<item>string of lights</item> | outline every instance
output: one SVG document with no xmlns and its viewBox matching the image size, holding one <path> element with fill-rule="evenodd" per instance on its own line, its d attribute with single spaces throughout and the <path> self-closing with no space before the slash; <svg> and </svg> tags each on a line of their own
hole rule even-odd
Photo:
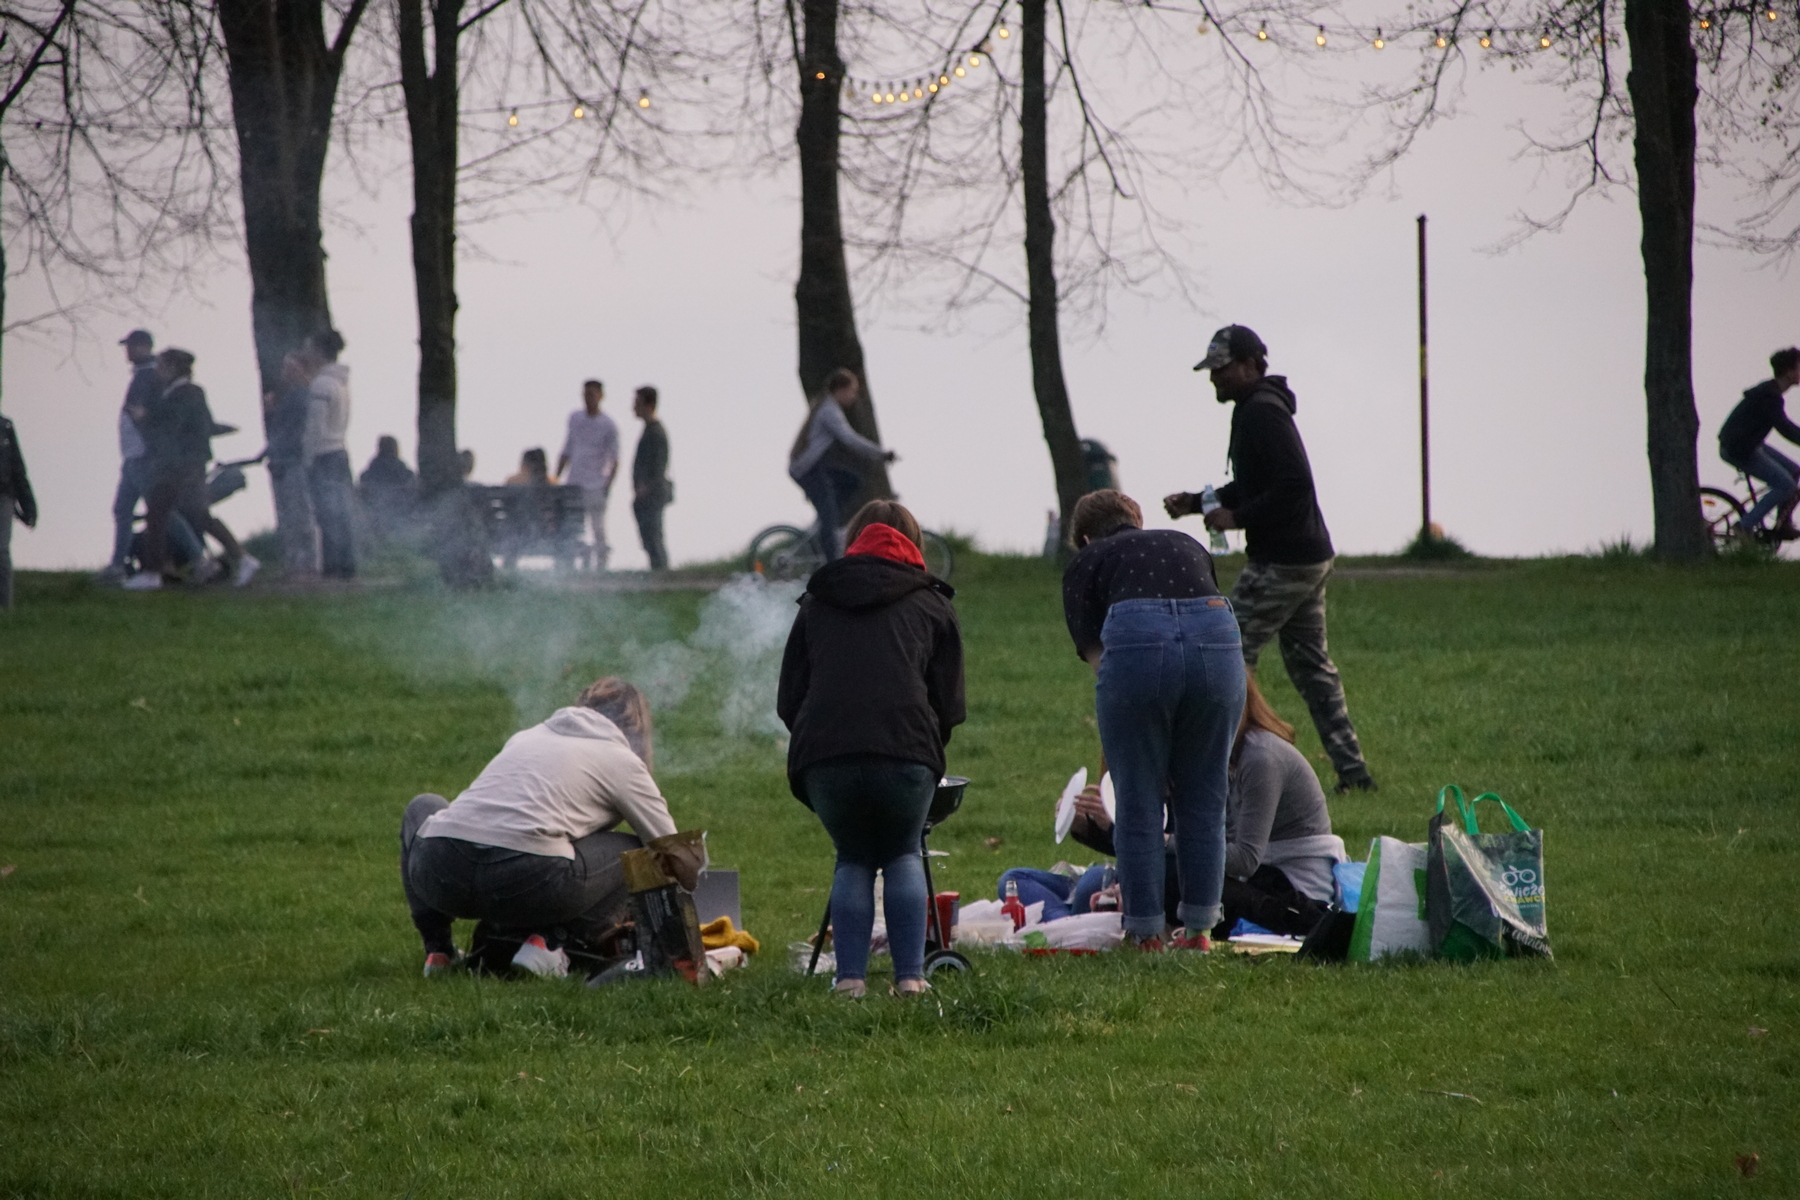
<svg viewBox="0 0 1800 1200">
<path fill-rule="evenodd" d="M 967 51 L 952 52 L 936 70 L 911 72 L 889 77 L 873 78 L 846 73 L 844 81 L 845 99 L 867 98 L 871 104 L 906 104 L 943 91 L 985 65 L 993 53 L 993 40 L 986 39 Z M 1011 39 L 1012 32 L 1003 20 L 993 29 L 994 36 L 1002 40 Z"/>
</svg>

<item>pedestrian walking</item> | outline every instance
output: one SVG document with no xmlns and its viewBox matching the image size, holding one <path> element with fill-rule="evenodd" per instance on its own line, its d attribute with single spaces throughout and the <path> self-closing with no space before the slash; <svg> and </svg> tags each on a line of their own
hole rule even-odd
<svg viewBox="0 0 1800 1200">
<path fill-rule="evenodd" d="M 13 602 L 13 578 L 11 552 L 12 526 L 15 516 L 29 528 L 35 526 L 37 519 L 37 506 L 14 425 L 6 418 L 0 416 L 0 610 L 11 609 Z"/>
<path fill-rule="evenodd" d="M 290 577 L 310 577 L 319 572 L 319 538 L 314 516 L 306 467 L 305 440 L 313 374 L 308 355 L 301 349 L 283 356 L 280 390 L 263 395 L 268 463 L 274 495 L 278 537 L 282 548 L 284 569 Z"/>
<path fill-rule="evenodd" d="M 1338 778 L 1336 791 L 1376 789 L 1348 712 L 1340 675 L 1327 650 L 1326 585 L 1333 568 L 1334 550 L 1317 500 L 1309 459 L 1294 419 L 1298 403 L 1284 376 L 1267 375 L 1267 347 L 1250 328 L 1233 324 L 1217 331 L 1196 371 L 1208 370 L 1219 403 L 1233 402 L 1229 451 L 1234 480 L 1216 490 L 1219 506 L 1203 517 L 1209 530 L 1244 529 L 1248 560 L 1230 594 L 1240 627 L 1245 664 L 1253 673 L 1261 651 L 1271 638 L 1278 638 L 1287 673 L 1305 702 Z M 1164 498 L 1165 511 L 1176 518 L 1202 510 L 1202 495 L 1176 492 Z"/>
<path fill-rule="evenodd" d="M 336 330 L 328 329 L 310 336 L 305 348 L 307 367 L 312 371 L 303 444 L 309 494 L 319 531 L 321 572 L 325 577 L 352 578 L 357 571 L 353 527 L 353 478 L 345 440 L 352 407 L 347 366 L 338 361 L 346 342 Z"/>
<path fill-rule="evenodd" d="M 224 550 L 226 565 L 238 587 L 247 584 L 259 568 L 261 562 L 243 550 L 227 526 L 209 513 L 205 469 L 211 457 L 210 443 L 215 425 L 203 390 L 191 380 L 195 357 L 187 351 L 170 348 L 157 355 L 156 368 L 164 389 L 145 406 L 130 412 L 145 440 L 147 465 L 146 518 L 142 571 L 124 582 L 127 590 L 159 590 L 167 576 L 170 518 L 179 513 L 197 530 L 214 536 Z"/>
<path fill-rule="evenodd" d="M 146 407 L 164 388 L 156 372 L 153 335 L 143 328 L 130 331 L 120 342 L 133 373 L 117 420 L 121 458 L 120 476 L 113 503 L 114 537 L 111 558 L 99 577 L 106 582 L 121 582 L 130 574 L 136 507 L 147 491 L 145 441 L 130 413 L 133 409 Z M 202 542 L 186 521 L 178 516 L 171 521 L 170 535 L 188 562 L 198 563 L 205 556 Z"/>
<path fill-rule="evenodd" d="M 667 433 L 657 414 L 659 393 L 653 385 L 637 388 L 634 398 L 633 413 L 643 424 L 632 466 L 633 508 L 642 544 L 654 572 L 668 569 L 668 558 L 664 539 L 663 510 L 673 499 L 673 484 L 667 477 L 670 450 Z"/>
<path fill-rule="evenodd" d="M 600 572 L 607 568 L 611 552 L 605 530 L 606 507 L 620 458 L 618 429 L 612 418 L 601 411 L 604 398 L 604 387 L 600 380 L 588 379 L 582 385 L 582 409 L 570 414 L 567 433 L 555 474 L 563 483 L 581 487 L 593 544 L 595 569 Z"/>
<path fill-rule="evenodd" d="M 857 373 L 841 367 L 828 375 L 823 393 L 812 402 L 808 416 L 790 452 L 789 473 L 818 512 L 818 541 L 824 558 L 831 562 L 844 554 L 840 530 L 845 508 L 860 489 L 867 465 L 876 461 L 893 462 L 898 456 L 853 430 L 846 415 L 862 393 Z"/>
</svg>

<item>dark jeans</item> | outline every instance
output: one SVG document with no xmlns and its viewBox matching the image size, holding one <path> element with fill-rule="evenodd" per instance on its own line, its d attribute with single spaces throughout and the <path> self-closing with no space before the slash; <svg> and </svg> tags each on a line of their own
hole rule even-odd
<svg viewBox="0 0 1800 1200">
<path fill-rule="evenodd" d="M 664 503 L 658 500 L 644 499 L 634 499 L 632 507 L 638 527 L 643 548 L 648 556 L 651 570 L 656 571 L 666 570 L 668 566 L 667 552 L 664 542 L 663 519 Z"/>
<path fill-rule="evenodd" d="M 1033 868 L 1014 868 L 1003 873 L 998 883 L 997 898 L 1004 900 L 1007 882 L 1016 883 L 1018 898 L 1026 907 L 1039 902 L 1044 905 L 1040 921 L 1048 921 L 1089 912 L 1093 896 L 1110 882 L 1108 876 L 1113 872 L 1109 864 L 1093 864 L 1077 879 Z"/>
<path fill-rule="evenodd" d="M 131 555 L 135 511 L 139 500 L 145 498 L 149 484 L 148 459 L 141 455 L 123 460 L 112 509 L 115 526 L 115 538 L 110 566 L 124 570 Z M 177 513 L 170 518 L 167 535 L 186 563 L 197 565 L 206 553 L 199 536 L 185 518 Z"/>
<path fill-rule="evenodd" d="M 10 548 L 14 515 L 13 497 L 0 492 L 0 610 L 9 609 L 13 606 L 14 593 L 13 574 Z"/>
<path fill-rule="evenodd" d="M 838 980 L 866 979 L 874 912 L 873 891 L 876 871 L 882 873 L 887 933 L 896 981 L 922 977 L 928 900 L 921 856 L 923 829 L 938 779 L 929 766 L 879 755 L 861 754 L 832 758 L 806 767 L 801 776 L 803 791 L 832 840 L 838 854 L 830 902 Z"/>
<path fill-rule="evenodd" d="M 307 479 L 315 520 L 319 529 L 322 574 L 329 577 L 350 578 L 356 574 L 356 559 L 352 524 L 353 480 L 347 452 L 342 450 L 317 455 L 307 467 Z"/>
<path fill-rule="evenodd" d="M 1103 652 L 1095 684 L 1098 731 L 1116 787 L 1117 815 L 1113 833 L 1125 931 L 1136 936 L 1161 936 L 1165 921 L 1165 799 L 1174 819 L 1174 847 L 1182 899 L 1177 909 L 1183 925 L 1192 930 L 1208 930 L 1218 921 L 1225 851 L 1224 821 L 1228 781 L 1228 756 L 1245 700 L 1245 675 L 1238 626 L 1229 603 L 1219 596 L 1177 600 L 1135 599 L 1112 604 L 1102 629 Z"/>
<path fill-rule="evenodd" d="M 170 466 L 152 470 L 147 487 L 143 567 L 146 572 L 162 572 L 166 567 L 173 519 L 179 514 L 195 531 L 210 534 L 219 542 L 230 562 L 236 564 L 244 552 L 227 526 L 209 513 L 204 464 Z"/>
<path fill-rule="evenodd" d="M 1761 480 L 1768 485 L 1763 494 L 1744 515 L 1741 525 L 1746 529 L 1756 529 L 1768 513 L 1791 498 L 1795 492 L 1800 471 L 1800 466 L 1783 454 L 1765 444 L 1758 447 L 1742 461 L 1724 460 L 1748 476 Z"/>
<path fill-rule="evenodd" d="M 575 841 L 573 860 L 484 845 L 454 838 L 418 837 L 418 830 L 431 816 L 449 806 L 447 801 L 435 794 L 421 794 L 407 805 L 401 829 L 401 878 L 410 911 L 427 953 L 455 953 L 451 932 L 453 918 L 484 920 L 502 929 L 543 934 L 554 943 L 564 940 L 598 941 L 623 919 L 629 898 L 619 859 L 624 851 L 641 847 L 641 840 L 625 833 L 599 832 Z"/>
<path fill-rule="evenodd" d="M 1303 937 L 1309 934 L 1328 909 L 1328 905 L 1294 889 L 1286 875 L 1277 868 L 1264 863 L 1245 880 L 1226 878 L 1222 894 L 1223 916 L 1213 932 L 1216 937 L 1225 938 L 1240 917 L 1275 933 Z"/>
<path fill-rule="evenodd" d="M 820 549 L 826 561 L 833 561 L 843 556 L 844 549 L 841 539 L 841 531 L 849 516 L 845 510 L 861 485 L 862 479 L 853 471 L 821 463 L 797 481 L 818 514 Z"/>
</svg>

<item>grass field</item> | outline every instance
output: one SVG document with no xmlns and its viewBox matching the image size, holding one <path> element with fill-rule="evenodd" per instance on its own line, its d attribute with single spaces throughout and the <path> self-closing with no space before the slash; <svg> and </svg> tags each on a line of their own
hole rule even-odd
<svg viewBox="0 0 1800 1200">
<path fill-rule="evenodd" d="M 1360 573 L 1332 585 L 1332 643 L 1381 792 L 1333 802 L 1337 828 L 1354 849 L 1379 832 L 1418 840 L 1440 784 L 1499 790 L 1546 833 L 1553 963 L 1327 968 L 1229 956 L 1026 961 L 994 954 L 923 1002 L 841 1002 L 789 971 L 782 948 L 816 922 L 830 870 L 827 839 L 787 792 L 767 713 L 765 646 L 788 610 L 730 611 L 700 595 L 563 596 L 522 589 L 459 597 L 420 587 L 333 597 L 105 593 L 72 576 L 24 575 L 18 610 L 0 620 L 0 1176 L 0 1196 L 708 1197 L 712 1195 L 1372 1197 L 1800 1195 L 1800 706 L 1799 569 L 1784 564 L 1673 570 L 1624 559 L 1480 565 L 1457 573 Z M 704 991 L 653 983 L 592 992 L 562 981 L 425 980 L 394 870 L 399 810 L 419 790 L 456 793 L 509 735 L 606 670 L 632 673 L 659 694 L 659 774 L 680 824 L 709 828 L 715 862 L 743 869 L 746 920 L 766 948 L 750 969 Z M 1066 644 L 1052 569 L 1034 560 L 967 558 L 959 576 L 971 718 L 951 746 L 951 769 L 974 778 L 964 810 L 938 833 L 939 886 L 987 895 L 1002 867 L 1055 861 L 1049 806 L 1071 769 L 1097 761 L 1089 675 Z M 1260 676 L 1279 710 L 1304 717 L 1272 653 Z"/>
</svg>

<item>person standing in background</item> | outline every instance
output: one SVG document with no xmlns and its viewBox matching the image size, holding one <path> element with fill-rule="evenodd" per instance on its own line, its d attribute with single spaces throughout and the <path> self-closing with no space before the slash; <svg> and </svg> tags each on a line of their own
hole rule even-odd
<svg viewBox="0 0 1800 1200">
<path fill-rule="evenodd" d="M 345 441 L 351 405 L 347 366 L 337 362 L 346 342 L 336 330 L 327 329 L 310 337 L 306 345 L 306 363 L 312 372 L 303 442 L 303 450 L 309 493 L 320 536 L 322 575 L 335 578 L 352 578 L 357 570 L 352 524 L 353 479 Z"/>
<path fill-rule="evenodd" d="M 13 601 L 13 582 L 10 546 L 14 515 L 28 527 L 34 527 L 37 519 L 37 507 L 14 425 L 7 419 L 0 416 L 0 610 L 11 609 Z"/>
<path fill-rule="evenodd" d="M 669 443 L 665 428 L 657 417 L 658 393 L 654 386 L 644 386 L 636 390 L 632 412 L 645 424 L 635 451 L 632 471 L 633 509 L 643 546 L 653 572 L 669 568 L 663 530 L 663 509 L 673 498 L 673 486 L 667 475 L 669 459 Z"/>
<path fill-rule="evenodd" d="M 280 391 L 264 394 L 265 427 L 267 434 L 267 453 L 284 568 L 291 577 L 315 576 L 319 569 L 318 534 L 309 493 L 304 444 L 310 404 L 310 390 L 313 376 L 306 353 L 293 350 L 283 358 Z"/>
<path fill-rule="evenodd" d="M 610 557 L 610 547 L 606 539 L 605 520 L 608 498 L 620 458 L 618 429 L 612 419 L 600 411 L 604 397 L 604 384 L 591 378 L 582 384 L 583 409 L 570 414 L 565 442 L 555 473 L 560 482 L 581 487 L 593 541 L 595 570 L 605 571 Z"/>
<path fill-rule="evenodd" d="M 1216 331 L 1197 370 L 1208 370 L 1219 403 L 1233 402 L 1228 454 L 1235 479 L 1216 490 L 1219 506 L 1204 514 L 1204 525 L 1213 530 L 1245 529 L 1247 562 L 1230 595 L 1241 628 L 1244 663 L 1253 674 L 1262 649 L 1272 637 L 1278 637 L 1286 672 L 1305 702 L 1338 778 L 1335 791 L 1376 790 L 1347 709 L 1341 677 L 1328 652 L 1325 593 L 1336 555 L 1317 500 L 1309 459 L 1294 418 L 1298 404 L 1284 377 L 1266 374 L 1267 347 L 1250 328 L 1235 324 Z M 1172 519 L 1201 511 L 1201 494 L 1176 492 L 1164 498 L 1165 510 Z"/>
</svg>

